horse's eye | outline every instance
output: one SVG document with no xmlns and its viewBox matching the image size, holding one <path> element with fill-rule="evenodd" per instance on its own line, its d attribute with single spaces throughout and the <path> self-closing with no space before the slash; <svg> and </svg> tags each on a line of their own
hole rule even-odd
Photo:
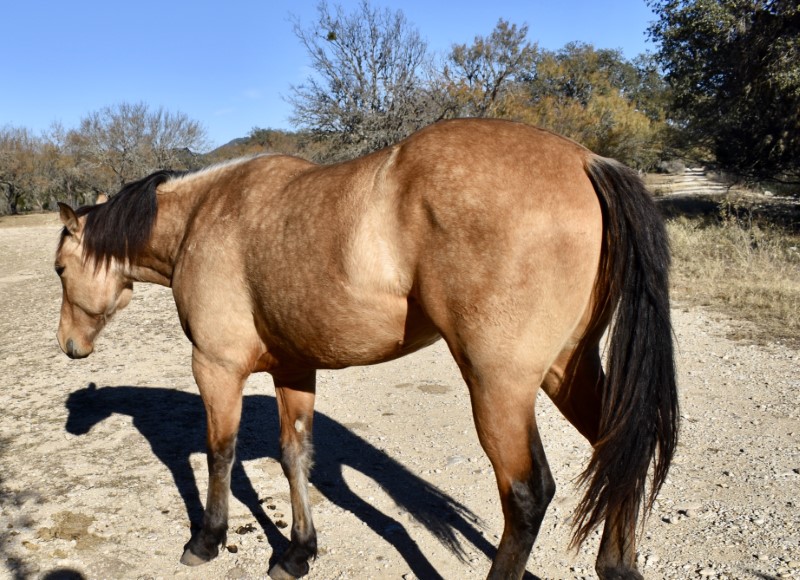
<svg viewBox="0 0 800 580">
<path fill-rule="evenodd" d="M 58 276 L 61 277 L 65 269 L 65 267 L 60 265 L 56 265 L 55 267 L 55 271 Z"/>
</svg>

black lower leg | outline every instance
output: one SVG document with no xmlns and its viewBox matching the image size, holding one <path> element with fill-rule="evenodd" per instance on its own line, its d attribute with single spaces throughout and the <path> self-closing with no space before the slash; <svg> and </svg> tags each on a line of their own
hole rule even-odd
<svg viewBox="0 0 800 580">
<path fill-rule="evenodd" d="M 642 580 L 643 576 L 638 571 L 636 567 L 636 521 L 638 517 L 638 505 L 629 505 L 608 517 L 605 523 L 595 568 L 601 580 Z"/>
<path fill-rule="evenodd" d="M 208 498 L 201 528 L 195 533 L 186 545 L 181 562 L 190 565 L 197 565 L 208 561 L 216 557 L 219 552 L 219 546 L 225 543 L 227 534 L 228 522 L 228 500 L 230 489 L 230 479 L 231 469 L 234 458 L 235 439 L 217 451 L 208 453 L 209 485 Z"/>
<path fill-rule="evenodd" d="M 317 557 L 317 538 L 312 518 L 308 496 L 308 476 L 312 462 L 312 449 L 308 429 L 304 426 L 299 432 L 295 431 L 292 437 L 282 447 L 281 465 L 289 482 L 293 519 L 290 545 L 279 561 L 269 572 L 271 577 L 279 579 L 286 577 L 301 577 L 309 573 L 309 560 Z M 282 575 L 288 572 L 288 576 Z"/>
<path fill-rule="evenodd" d="M 539 531 L 548 506 L 555 493 L 556 486 L 550 470 L 538 432 L 535 428 L 531 438 L 531 453 L 533 468 L 527 480 L 512 482 L 504 502 L 504 513 L 506 521 L 503 537 L 489 574 L 489 578 L 504 578 L 521 577 L 529 555 Z"/>
<path fill-rule="evenodd" d="M 295 533 L 292 533 L 291 543 L 280 559 L 276 566 L 281 568 L 287 572 L 291 577 L 297 578 L 307 575 L 310 569 L 309 560 L 316 558 L 317 552 L 317 547 L 316 534 L 312 534 L 310 537 L 304 538 L 296 537 Z M 273 576 L 274 568 L 270 572 L 270 576 Z"/>
</svg>

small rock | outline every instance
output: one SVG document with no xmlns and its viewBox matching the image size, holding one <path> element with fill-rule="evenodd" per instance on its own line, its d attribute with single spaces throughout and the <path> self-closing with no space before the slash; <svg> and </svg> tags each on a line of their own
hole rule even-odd
<svg viewBox="0 0 800 580">
<path fill-rule="evenodd" d="M 683 504 L 678 504 L 675 508 L 678 514 L 682 514 L 688 516 L 695 515 L 702 508 L 702 504 L 698 503 L 687 503 Z"/>
<path fill-rule="evenodd" d="M 465 461 L 465 458 L 461 456 L 455 455 L 456 456 L 452 456 L 447 459 L 447 465 L 448 467 L 462 463 Z"/>
<path fill-rule="evenodd" d="M 239 567 L 235 567 L 230 570 L 226 573 L 226 578 L 230 580 L 235 580 L 247 578 L 248 576 L 247 572 L 243 569 Z"/>
<path fill-rule="evenodd" d="M 284 520 L 277 520 L 275 523 L 276 527 L 283 529 L 289 526 L 288 525 Z"/>
<path fill-rule="evenodd" d="M 699 571 L 699 575 L 703 577 L 709 577 L 717 574 L 717 573 L 713 568 L 707 567 L 709 568 L 704 568 Z"/>
<path fill-rule="evenodd" d="M 230 553 L 234 554 L 238 553 L 238 546 L 234 544 L 230 544 L 226 546 L 227 551 Z"/>
</svg>

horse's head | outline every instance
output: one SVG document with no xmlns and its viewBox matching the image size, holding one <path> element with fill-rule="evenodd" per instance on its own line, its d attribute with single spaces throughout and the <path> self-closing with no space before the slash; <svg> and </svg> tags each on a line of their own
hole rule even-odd
<svg viewBox="0 0 800 580">
<path fill-rule="evenodd" d="M 61 349 L 71 358 L 84 358 L 93 351 L 95 338 L 115 312 L 123 308 L 129 303 L 132 292 L 132 282 L 123 274 L 120 262 L 116 260 L 99 261 L 93 256 L 86 252 L 83 233 L 86 220 L 85 212 L 81 215 L 65 204 L 59 204 L 61 220 L 65 228 L 56 254 L 55 269 L 61 280 L 63 290 L 61 311 L 57 337 Z"/>
</svg>

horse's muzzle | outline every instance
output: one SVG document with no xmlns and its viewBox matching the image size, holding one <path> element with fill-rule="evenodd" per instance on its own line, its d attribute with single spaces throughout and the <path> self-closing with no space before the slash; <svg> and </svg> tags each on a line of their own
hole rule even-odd
<svg viewBox="0 0 800 580">
<path fill-rule="evenodd" d="M 81 359 L 87 357 L 91 351 L 86 352 L 84 353 L 79 351 L 74 342 L 71 338 L 66 341 L 64 349 L 65 354 L 72 359 Z"/>
</svg>

